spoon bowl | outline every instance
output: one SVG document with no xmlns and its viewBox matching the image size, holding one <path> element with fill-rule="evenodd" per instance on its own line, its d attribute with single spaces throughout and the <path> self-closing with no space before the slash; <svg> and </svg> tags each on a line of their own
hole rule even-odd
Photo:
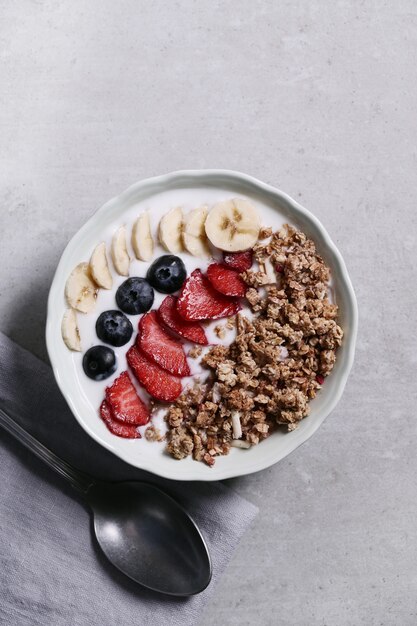
<svg viewBox="0 0 417 626">
<path fill-rule="evenodd" d="M 146 588 L 166 594 L 178 596 L 189 596 L 200 592 L 207 587 L 211 578 L 211 562 L 204 540 L 196 525 L 187 513 L 175 500 L 153 485 L 134 481 L 119 483 L 94 483 L 87 493 L 86 498 L 93 510 L 95 534 L 101 549 L 114 566 Z"/>
</svg>

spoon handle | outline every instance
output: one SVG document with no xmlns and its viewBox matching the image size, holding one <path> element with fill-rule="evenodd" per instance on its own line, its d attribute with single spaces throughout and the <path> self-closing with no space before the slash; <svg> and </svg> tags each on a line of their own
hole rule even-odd
<svg viewBox="0 0 417 626">
<path fill-rule="evenodd" d="M 94 482 L 93 478 L 73 467 L 65 461 L 61 459 L 32 436 L 0 408 L 0 424 L 3 428 L 48 465 L 52 469 L 65 479 L 77 490 L 85 495 Z"/>
</svg>

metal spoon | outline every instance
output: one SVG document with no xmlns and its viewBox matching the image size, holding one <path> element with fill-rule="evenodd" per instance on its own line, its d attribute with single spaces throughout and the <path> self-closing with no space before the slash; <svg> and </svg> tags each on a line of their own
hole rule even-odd
<svg viewBox="0 0 417 626">
<path fill-rule="evenodd" d="M 212 570 L 210 557 L 204 540 L 197 526 L 190 516 L 175 500 L 153 485 L 137 481 L 121 482 L 100 482 L 74 468 L 49 450 L 0 409 L 0 424 L 11 434 L 66 480 L 84 497 L 91 508 L 93 515 L 95 536 L 102 550 L 112 564 L 129 577 L 146 588 L 172 596 L 189 596 L 203 591 L 210 582 Z"/>
</svg>

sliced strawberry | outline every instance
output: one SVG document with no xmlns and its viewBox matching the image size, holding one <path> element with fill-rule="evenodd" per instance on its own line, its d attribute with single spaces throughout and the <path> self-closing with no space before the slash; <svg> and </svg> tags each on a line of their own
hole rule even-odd
<svg viewBox="0 0 417 626">
<path fill-rule="evenodd" d="M 102 419 L 105 423 L 108 429 L 114 434 L 120 437 L 127 438 L 141 438 L 141 436 L 137 429 L 135 425 L 123 423 L 115 419 L 109 404 L 105 399 L 100 406 L 100 415 Z"/>
<path fill-rule="evenodd" d="M 132 383 L 128 373 L 125 370 L 113 383 L 110 387 L 107 387 L 105 391 L 106 395 L 106 399 L 112 411 L 113 417 L 118 420 L 127 424 L 142 425 L 146 424 L 149 420 L 150 414 L 148 408 L 138 396 L 135 388 Z"/>
<path fill-rule="evenodd" d="M 157 364 L 152 361 L 139 349 L 133 345 L 128 351 L 126 356 L 128 363 L 137 379 L 151 396 L 158 400 L 166 402 L 171 402 L 177 399 L 182 390 L 181 379 L 160 368 Z"/>
<path fill-rule="evenodd" d="M 180 316 L 177 310 L 177 297 L 170 295 L 168 295 L 161 304 L 157 312 L 159 320 L 168 327 L 168 328 L 184 338 L 197 344 L 206 345 L 208 344 L 208 340 L 202 326 L 197 322 L 187 322 Z"/>
<path fill-rule="evenodd" d="M 252 266 L 253 260 L 253 254 L 251 249 L 247 251 L 241 252 L 232 253 L 234 252 L 223 252 L 223 258 L 224 262 L 227 266 L 240 272 L 247 270 Z"/>
<path fill-rule="evenodd" d="M 216 263 L 212 263 L 207 269 L 207 277 L 214 288 L 221 293 L 228 296 L 241 297 L 245 295 L 247 288 L 244 282 L 237 271 L 229 268 L 224 265 Z"/>
<path fill-rule="evenodd" d="M 194 321 L 206 319 L 216 319 L 235 315 L 241 308 L 238 301 L 229 297 L 223 295 L 214 289 L 207 277 L 203 275 L 199 269 L 195 269 L 184 283 L 177 301 L 177 309 L 180 315 L 187 321 Z"/>
<path fill-rule="evenodd" d="M 162 368 L 174 375 L 182 377 L 190 375 L 190 371 L 182 344 L 178 341 L 172 338 L 162 327 L 158 322 L 156 311 L 151 311 L 143 316 L 139 323 L 139 333 L 136 341 L 139 348 L 153 361 Z"/>
</svg>

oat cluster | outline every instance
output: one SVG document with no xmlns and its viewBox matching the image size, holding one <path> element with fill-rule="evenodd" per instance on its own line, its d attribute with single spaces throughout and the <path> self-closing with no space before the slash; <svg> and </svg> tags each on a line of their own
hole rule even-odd
<svg viewBox="0 0 417 626">
<path fill-rule="evenodd" d="M 254 248 L 254 256 L 259 268 L 240 274 L 248 286 L 246 297 L 255 316 L 251 319 L 239 313 L 236 320 L 236 339 L 228 346 L 219 345 L 212 347 L 200 362 L 212 372 L 207 382 L 187 389 L 168 411 L 166 418 L 168 424 L 167 451 L 177 460 L 192 454 L 194 459 L 213 465 L 216 456 L 227 454 L 231 446 L 246 447 L 257 444 L 279 427 L 294 430 L 309 411 L 309 400 L 314 398 L 324 379 L 332 369 L 336 358 L 336 351 L 342 340 L 343 332 L 337 322 L 338 307 L 328 299 L 329 269 L 315 249 L 314 242 L 303 233 L 287 225 L 275 233 L 265 232 L 271 238 L 265 243 L 258 243 Z"/>
<path fill-rule="evenodd" d="M 145 432 L 145 436 L 146 440 L 153 442 L 157 441 L 158 442 L 163 441 L 164 437 L 159 429 L 152 425 L 151 425 L 146 428 Z"/>
</svg>

